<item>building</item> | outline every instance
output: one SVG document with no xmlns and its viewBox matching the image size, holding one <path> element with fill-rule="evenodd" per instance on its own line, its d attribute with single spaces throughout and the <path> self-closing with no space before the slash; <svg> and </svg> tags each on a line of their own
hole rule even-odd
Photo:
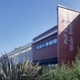
<svg viewBox="0 0 80 80">
<path fill-rule="evenodd" d="M 55 63 L 61 64 L 63 60 L 65 64 L 66 63 L 70 62 L 70 63 L 74 60 L 77 53 L 78 49 L 77 47 L 79 46 L 80 48 L 80 33 L 79 35 L 80 31 L 80 12 L 70 9 L 66 7 L 62 6 L 59 5 L 57 8 L 57 26 L 55 26 L 41 34 L 34 38 L 32 43 L 29 44 L 21 47 L 17 48 L 8 54 L 9 59 L 15 64 L 21 63 L 27 61 L 27 60 L 31 62 L 39 62 L 41 64 L 57 64 Z"/>
<path fill-rule="evenodd" d="M 10 61 L 14 64 L 22 63 L 26 61 L 32 62 L 32 43 L 28 44 L 27 45 L 16 48 L 11 52 L 7 54 L 8 57 Z"/>
<path fill-rule="evenodd" d="M 58 27 L 56 26 L 47 31 L 38 36 L 33 39 L 33 49 L 32 47 L 33 51 L 33 62 L 38 62 L 39 60 L 40 64 L 46 64 L 50 63 L 50 64 L 54 63 L 58 63 L 58 59 L 57 48 L 57 33 L 58 35 L 57 30 Z"/>
<path fill-rule="evenodd" d="M 33 62 L 38 62 L 39 60 L 40 64 L 53 64 L 57 63 L 61 64 L 62 62 L 63 60 L 64 62 L 65 63 L 72 62 L 72 60 L 74 60 L 78 50 L 77 47 L 78 46 L 80 46 L 80 33 L 79 35 L 80 31 L 80 12 L 70 9 L 66 7 L 60 6 L 60 4 L 57 8 L 57 26 L 56 26 L 49 30 L 34 38 L 33 41 Z"/>
<path fill-rule="evenodd" d="M 68 63 L 68 60 L 71 64 L 72 60 L 74 60 L 78 50 L 77 46 L 79 46 L 80 48 L 80 33 L 79 35 L 80 31 L 80 12 L 70 9 L 66 7 L 60 6 L 59 5 L 57 9 L 58 13 L 58 17 L 57 15 L 58 23 L 57 21 L 58 25 L 57 23 L 58 27 L 58 63 L 61 64 L 63 60 L 65 63 Z"/>
</svg>

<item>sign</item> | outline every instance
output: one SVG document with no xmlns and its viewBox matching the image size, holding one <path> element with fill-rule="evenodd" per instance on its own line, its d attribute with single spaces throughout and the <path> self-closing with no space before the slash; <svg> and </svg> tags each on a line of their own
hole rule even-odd
<svg viewBox="0 0 80 80">
<path fill-rule="evenodd" d="M 80 13 L 76 11 L 66 8 L 67 7 L 58 6 L 58 54 L 59 60 L 58 61 L 60 64 L 63 60 L 66 64 L 69 60 L 71 63 L 72 59 L 73 61 L 75 57 L 77 52 L 77 46 L 80 46 L 80 40 L 79 42 L 80 38 L 80 33 L 79 35 L 80 31 Z"/>
</svg>

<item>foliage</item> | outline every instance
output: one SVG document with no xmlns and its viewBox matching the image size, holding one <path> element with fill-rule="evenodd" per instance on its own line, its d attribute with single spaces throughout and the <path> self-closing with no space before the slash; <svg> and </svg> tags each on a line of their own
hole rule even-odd
<svg viewBox="0 0 80 80">
<path fill-rule="evenodd" d="M 43 80 L 80 80 L 80 48 L 78 48 L 78 53 L 75 59 L 75 62 L 72 62 L 72 65 L 68 64 L 67 65 L 63 63 L 62 64 L 61 68 L 59 65 L 54 66 L 56 67 L 55 68 L 49 67 L 45 67 L 43 70 L 42 75 L 40 79 Z"/>
<path fill-rule="evenodd" d="M 59 66 L 57 63 L 57 65 L 53 67 L 52 66 L 48 66 L 42 65 L 44 66 L 39 66 L 38 63 L 35 65 L 33 65 L 33 64 L 29 62 L 25 62 L 21 64 L 13 65 L 13 63 L 11 62 L 9 62 L 9 60 L 6 54 L 6 59 L 3 55 L 4 60 L 3 58 L 3 61 L 1 61 L 1 65 L 2 64 L 0 68 L 0 78 L 2 78 L 2 80 L 80 80 L 80 47 L 78 50 L 78 53 L 76 57 L 75 56 L 75 60 L 76 61 L 72 62 L 72 65 L 68 64 L 67 65 L 63 63 L 62 62 L 62 66 Z"/>
<path fill-rule="evenodd" d="M 37 63 L 35 66 L 30 63 L 31 62 L 27 62 L 23 64 L 22 64 L 21 68 L 22 72 L 21 70 L 22 74 L 20 77 L 22 78 L 20 79 L 23 80 L 25 79 L 21 79 L 24 78 L 26 79 L 24 80 L 38 80 L 39 79 L 41 72 L 40 74 L 41 70 L 41 66 L 37 66 L 39 65 Z"/>
<path fill-rule="evenodd" d="M 1 68 L 0 66 L 1 69 L 0 74 L 2 70 L 2 74 L 5 78 L 5 80 L 39 80 L 37 79 L 41 76 L 38 75 L 42 73 L 40 73 L 41 71 L 41 66 L 38 66 L 38 62 L 36 65 L 31 64 L 33 63 L 27 62 L 23 62 L 25 63 L 15 65 L 11 62 L 9 60 L 7 56 L 6 54 L 6 59 L 3 55 L 3 61 L 1 61 Z"/>
</svg>

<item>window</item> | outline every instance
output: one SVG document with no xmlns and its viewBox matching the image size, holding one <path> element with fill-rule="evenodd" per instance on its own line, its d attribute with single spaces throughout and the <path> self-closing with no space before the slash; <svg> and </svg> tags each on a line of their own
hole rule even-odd
<svg viewBox="0 0 80 80">
<path fill-rule="evenodd" d="M 39 46 L 37 46 L 36 49 L 39 49 Z"/>
<path fill-rule="evenodd" d="M 52 45 L 53 43 L 53 41 L 51 39 L 49 42 L 49 45 Z"/>
<path fill-rule="evenodd" d="M 40 50 L 42 47 L 42 45 L 39 45 Z"/>
<path fill-rule="evenodd" d="M 53 44 L 57 43 L 57 38 L 56 38 L 54 39 L 53 40 Z"/>
<path fill-rule="evenodd" d="M 39 49 L 41 49 L 48 46 L 52 45 L 57 43 L 57 38 L 53 38 L 55 39 L 49 41 L 36 46 L 37 51 Z"/>
<path fill-rule="evenodd" d="M 45 44 L 42 44 L 42 48 L 46 47 L 45 46 Z"/>
<path fill-rule="evenodd" d="M 48 42 L 46 42 L 45 45 L 48 46 Z"/>
</svg>

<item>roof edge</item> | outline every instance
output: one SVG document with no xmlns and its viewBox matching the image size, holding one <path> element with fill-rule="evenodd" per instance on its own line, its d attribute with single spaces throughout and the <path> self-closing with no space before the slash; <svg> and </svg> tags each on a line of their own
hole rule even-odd
<svg viewBox="0 0 80 80">
<path fill-rule="evenodd" d="M 67 6 L 63 6 L 59 4 L 58 5 L 57 7 L 59 7 L 70 10 L 76 12 L 80 13 L 80 11 L 75 10 L 71 8 L 65 7 Z"/>
</svg>

